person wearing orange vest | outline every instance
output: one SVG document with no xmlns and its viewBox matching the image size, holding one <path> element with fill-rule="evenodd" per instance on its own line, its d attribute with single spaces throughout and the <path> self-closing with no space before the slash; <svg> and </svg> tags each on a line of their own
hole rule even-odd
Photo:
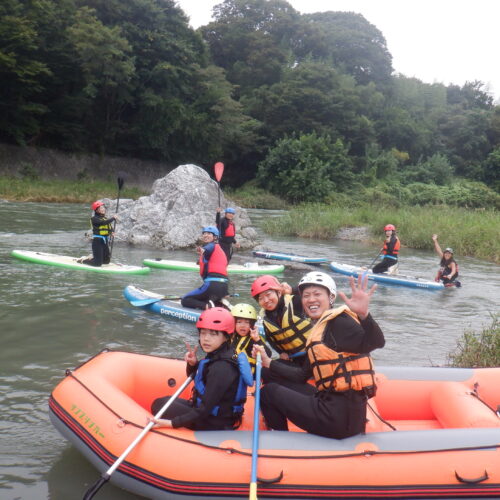
<svg viewBox="0 0 500 500">
<path fill-rule="evenodd" d="M 204 244 L 202 247 L 197 247 L 199 258 L 200 275 L 204 282 L 202 286 L 188 293 L 182 297 L 181 302 L 182 306 L 197 309 L 205 309 L 210 305 L 222 305 L 221 299 L 228 295 L 227 259 L 225 253 L 217 242 L 219 232 L 217 228 L 213 226 L 202 227 L 202 240 Z"/>
<path fill-rule="evenodd" d="M 235 240 L 236 230 L 235 225 L 233 220 L 235 215 L 235 208 L 225 208 L 225 216 L 221 219 L 221 208 L 218 206 L 216 216 L 216 225 L 220 234 L 219 243 L 226 255 L 228 262 L 231 260 L 233 249 L 233 243 L 236 248 L 239 248 L 239 243 Z"/>
<path fill-rule="evenodd" d="M 286 365 L 270 359 L 261 346 L 254 346 L 255 355 L 259 350 L 263 365 L 300 386 L 313 376 L 316 389 L 312 394 L 305 394 L 289 386 L 272 383 L 264 385 L 261 390 L 261 409 L 268 427 L 277 430 L 288 430 L 288 420 L 308 432 L 330 438 L 341 439 L 365 432 L 367 400 L 375 394 L 376 389 L 373 366 L 369 353 L 375 349 L 383 347 L 385 343 L 383 332 L 369 313 L 369 304 L 376 285 L 367 289 L 367 277 L 359 277 L 357 283 L 351 276 L 350 281 L 352 293 L 351 298 L 340 292 L 346 306 L 333 308 L 337 291 L 334 280 L 326 273 L 312 272 L 303 277 L 299 284 L 304 312 L 315 322 L 307 343 L 307 362 L 301 367 Z"/>
<path fill-rule="evenodd" d="M 94 213 L 90 220 L 92 231 L 92 256 L 77 259 L 77 262 L 96 267 L 100 267 L 104 264 L 109 264 L 110 262 L 109 238 L 113 235 L 113 222 L 118 220 L 118 216 L 114 215 L 109 218 L 106 218 L 106 209 L 104 203 L 98 200 L 90 206 Z"/>
<path fill-rule="evenodd" d="M 383 258 L 381 262 L 374 266 L 372 270 L 373 273 L 380 273 L 387 272 L 388 269 L 398 263 L 398 255 L 400 247 L 400 241 L 396 234 L 396 228 L 393 224 L 389 224 L 384 227 L 385 235 L 384 245 L 381 253 Z"/>
</svg>

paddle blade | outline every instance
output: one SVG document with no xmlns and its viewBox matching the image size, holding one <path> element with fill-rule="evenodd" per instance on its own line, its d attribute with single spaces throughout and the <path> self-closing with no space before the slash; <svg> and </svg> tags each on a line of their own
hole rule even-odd
<svg viewBox="0 0 500 500">
<path fill-rule="evenodd" d="M 214 171 L 217 182 L 220 182 L 221 179 L 224 171 L 224 164 L 221 162 L 217 162 L 214 166 Z"/>
<path fill-rule="evenodd" d="M 123 187 L 125 180 L 124 178 L 119 176 L 117 178 L 118 189 L 120 192 Z"/>
</svg>

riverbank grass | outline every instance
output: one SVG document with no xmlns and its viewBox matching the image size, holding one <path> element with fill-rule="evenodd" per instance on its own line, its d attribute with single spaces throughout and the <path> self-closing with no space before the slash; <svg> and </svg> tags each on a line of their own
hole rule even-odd
<svg viewBox="0 0 500 500">
<path fill-rule="evenodd" d="M 26 178 L 0 177 L 0 198 L 10 201 L 35 202 L 89 203 L 98 199 L 106 198 L 115 199 L 118 193 L 118 187 L 116 182 L 111 182 L 92 181 L 84 180 L 80 181 L 60 180 L 47 180 Z M 144 194 L 141 190 L 136 187 L 129 187 L 125 184 L 121 192 L 121 197 L 136 199 Z"/>
<path fill-rule="evenodd" d="M 449 246 L 453 248 L 457 256 L 465 255 L 500 263 L 500 240 L 498 236 L 500 228 L 500 213 L 494 210 L 470 209 L 442 206 L 392 208 L 372 205 L 362 205 L 353 207 L 310 204 L 294 208 L 282 217 L 270 218 L 264 221 L 263 229 L 273 236 L 295 236 L 307 238 L 324 239 L 334 238 L 339 229 L 346 227 L 368 227 L 372 236 L 372 243 L 380 243 L 383 238 L 383 227 L 390 222 L 396 226 L 403 246 L 420 249 L 433 249 L 432 234 L 437 233 L 441 244 L 445 247 Z"/>
<path fill-rule="evenodd" d="M 455 367 L 496 367 L 500 366 L 500 316 L 496 314 L 492 316 L 492 324 L 484 328 L 480 332 L 468 331 L 464 332 L 463 336 L 458 340 L 456 350 L 448 356 L 448 365 Z"/>
</svg>

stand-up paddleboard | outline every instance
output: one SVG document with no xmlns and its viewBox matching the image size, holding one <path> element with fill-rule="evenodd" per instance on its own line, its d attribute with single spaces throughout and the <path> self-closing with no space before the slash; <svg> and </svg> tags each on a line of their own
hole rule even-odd
<svg viewBox="0 0 500 500">
<path fill-rule="evenodd" d="M 263 265 L 252 262 L 241 265 L 233 264 L 229 264 L 227 270 L 229 274 L 276 274 L 284 271 L 284 265 Z M 144 259 L 142 263 L 146 266 L 162 269 L 176 270 L 181 271 L 194 271 L 199 272 L 199 267 L 196 263 L 187 261 L 167 260 L 157 258 L 159 259 Z"/>
<path fill-rule="evenodd" d="M 196 322 L 203 311 L 196 309 L 186 308 L 181 305 L 180 300 L 171 300 L 160 294 L 142 289 L 133 285 L 130 285 L 124 288 L 123 294 L 126 299 L 133 305 L 149 311 L 163 316 L 190 322 Z"/>
<path fill-rule="evenodd" d="M 109 264 L 104 264 L 100 267 L 91 266 L 77 262 L 78 258 L 74 257 L 34 251 L 13 250 L 11 256 L 28 262 L 53 266 L 76 270 L 90 271 L 99 273 L 124 274 L 146 274 L 150 272 L 149 267 L 133 266 L 112 262 Z"/>
<path fill-rule="evenodd" d="M 270 259 L 275 260 L 290 261 L 303 263 L 310 264 L 322 264 L 328 262 L 328 258 L 321 258 L 307 257 L 294 254 L 277 252 L 267 251 L 252 251 L 253 255 L 260 258 Z"/>
<path fill-rule="evenodd" d="M 364 273 L 368 276 L 368 279 L 383 283 L 411 287 L 435 290 L 446 288 L 442 283 L 423 279 L 418 277 L 402 275 L 392 275 L 384 273 L 376 274 L 371 272 L 371 270 L 364 269 L 360 267 L 336 262 L 331 262 L 330 267 L 332 270 L 341 274 L 349 276 L 358 276 Z"/>
</svg>

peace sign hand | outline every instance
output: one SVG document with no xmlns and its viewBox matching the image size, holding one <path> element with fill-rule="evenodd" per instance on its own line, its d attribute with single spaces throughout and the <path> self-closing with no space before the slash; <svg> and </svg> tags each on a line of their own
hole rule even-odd
<svg viewBox="0 0 500 500">
<path fill-rule="evenodd" d="M 196 351 L 197 353 L 198 346 L 196 346 L 193 350 L 190 345 L 189 343 L 185 342 L 185 343 L 187 350 L 184 359 L 190 366 L 195 366 L 198 361 L 196 355 Z"/>
<path fill-rule="evenodd" d="M 369 304 L 372 296 L 377 287 L 376 284 L 368 289 L 368 278 L 365 273 L 358 275 L 357 284 L 352 276 L 349 279 L 352 293 L 350 299 L 342 292 L 338 293 L 347 306 L 363 320 L 366 318 L 369 312 Z"/>
</svg>

